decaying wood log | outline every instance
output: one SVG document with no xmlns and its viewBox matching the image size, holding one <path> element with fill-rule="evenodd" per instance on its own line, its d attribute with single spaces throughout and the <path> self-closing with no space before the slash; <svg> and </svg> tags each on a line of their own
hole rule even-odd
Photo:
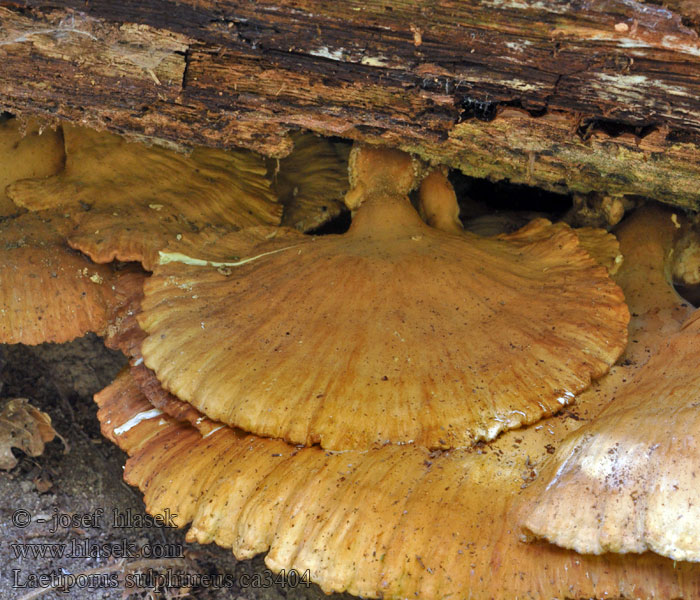
<svg viewBox="0 0 700 600">
<path fill-rule="evenodd" d="M 49 115 L 180 145 L 243 146 L 277 157 L 290 151 L 289 131 L 301 128 L 325 134 L 392 144 L 473 175 L 536 185 L 550 190 L 642 195 L 692 209 L 700 206 L 700 40 L 700 10 L 688 0 L 668 0 L 669 8 L 627 0 L 556 0 L 544 3 L 536 0 L 405 0 L 326 2 L 319 0 L 124 0 L 0 0 L 0 108 L 14 112 Z"/>
</svg>

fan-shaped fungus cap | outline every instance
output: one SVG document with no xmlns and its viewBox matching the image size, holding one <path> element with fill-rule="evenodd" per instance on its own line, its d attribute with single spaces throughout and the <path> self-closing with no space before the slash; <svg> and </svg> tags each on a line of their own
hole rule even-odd
<svg viewBox="0 0 700 600">
<path fill-rule="evenodd" d="M 559 449 L 538 483 L 536 496 L 526 510 L 523 523 L 529 533 L 578 552 L 598 554 L 606 552 L 643 552 L 650 550 L 677 560 L 700 561 L 700 392 L 698 369 L 700 363 L 700 312 L 696 312 L 680 333 L 675 334 L 599 417 L 567 438 Z"/>
<path fill-rule="evenodd" d="M 143 285 L 147 275 L 143 272 L 136 271 L 121 275 L 118 279 L 115 286 L 115 295 L 117 299 L 117 304 L 109 317 L 104 339 L 105 345 L 109 348 L 120 351 L 128 357 L 134 356 L 137 352 L 140 356 L 140 349 L 144 334 L 139 326 L 135 315 L 141 311 L 141 301 L 143 297 Z"/>
<path fill-rule="evenodd" d="M 417 597 L 426 599 L 470 596 L 475 600 L 500 600 L 520 598 L 694 597 L 700 593 L 700 567 L 653 555 L 581 556 L 543 542 L 522 544 L 515 517 L 544 458 L 571 432 L 595 416 L 646 358 L 646 348 L 653 347 L 661 332 L 679 326 L 676 319 L 685 309 L 679 300 L 675 306 L 658 292 L 639 285 L 652 271 L 626 261 L 623 265 L 628 297 L 636 306 L 644 306 L 659 319 L 657 329 L 637 326 L 647 318 L 642 312 L 633 317 L 631 327 L 639 344 L 631 344 L 626 362 L 577 398 L 575 407 L 531 427 L 506 433 L 487 446 L 441 453 L 410 445 L 337 453 L 291 446 L 278 440 L 259 438 L 225 427 L 196 431 L 206 419 L 195 416 L 172 396 L 170 400 L 144 368 L 138 377 L 142 387 L 162 409 L 154 410 L 127 372 L 98 396 L 103 431 L 130 454 L 124 477 L 143 491 L 149 512 L 156 515 L 168 507 L 182 525 L 193 522 L 187 539 L 231 548 L 242 559 L 269 550 L 266 562 L 272 570 L 310 569 L 312 579 L 326 591 L 346 591 L 366 597 L 400 598 Z M 657 253 L 635 257 L 647 265 L 664 267 Z M 195 425 L 177 422 L 163 413 L 175 414 Z M 652 247 L 663 255 L 664 244 Z M 628 240 L 623 234 L 623 251 Z"/>
<path fill-rule="evenodd" d="M 606 268 L 611 275 L 617 273 L 623 261 L 623 256 L 620 251 L 619 241 L 614 235 L 601 228 L 581 227 L 573 230 L 579 239 L 580 246 L 588 252 L 594 260 Z"/>
<path fill-rule="evenodd" d="M 16 181 L 27 178 L 45 177 L 57 174 L 63 168 L 65 157 L 62 130 L 44 126 L 36 121 L 13 118 L 6 119 L 0 116 L 0 217 L 18 213 L 20 209 L 8 197 L 5 192 L 6 187 Z"/>
<path fill-rule="evenodd" d="M 66 125 L 65 132 L 67 155 L 65 171 L 52 178 L 18 182 L 7 189 L 15 204 L 34 210 L 57 207 L 69 215 L 77 227 L 68 239 L 70 244 L 101 264 L 112 260 L 139 261 L 149 270 L 157 263 L 159 251 L 169 244 L 174 246 L 182 235 L 213 227 L 228 231 L 259 224 L 279 224 L 282 210 L 270 188 L 263 159 L 250 152 L 195 149 L 189 157 L 166 149 L 127 142 L 118 136 Z"/>
<path fill-rule="evenodd" d="M 132 376 L 130 367 L 125 367 L 116 378 L 114 382 L 96 394 L 94 400 L 99 408 L 97 415 L 101 426 L 101 433 L 107 438 L 129 454 L 134 453 L 141 447 L 146 445 L 152 436 L 161 432 L 164 426 L 173 420 L 153 419 L 163 414 L 161 410 L 155 408 L 145 400 L 137 382 Z M 141 427 L 133 428 L 141 423 Z M 123 416 L 129 414 L 129 419 Z"/>
<path fill-rule="evenodd" d="M 679 219 L 670 211 L 657 206 L 647 206 L 637 210 L 616 231 L 626 260 L 616 278 L 624 290 L 632 313 L 630 335 L 634 342 L 623 357 L 626 365 L 644 365 L 634 378 L 628 373 L 625 377 L 626 385 L 607 395 L 610 402 L 600 416 L 565 440 L 532 490 L 531 501 L 525 504 L 519 517 L 529 535 L 546 538 L 563 546 L 585 552 L 639 552 L 648 549 L 682 560 L 700 560 L 699 531 L 695 505 L 698 487 L 691 472 L 700 459 L 696 441 L 700 433 L 696 404 L 700 390 L 697 378 L 698 350 L 698 314 L 694 315 L 679 333 L 679 323 L 690 316 L 693 310 L 675 291 L 670 281 Z"/>
<path fill-rule="evenodd" d="M 287 231 L 283 240 L 266 240 L 241 253 L 239 233 L 221 238 L 218 249 L 222 256 L 234 254 L 239 260 L 215 262 L 213 267 L 171 263 L 158 268 L 146 285 L 141 326 L 150 334 L 142 347 L 145 361 L 169 390 L 213 419 L 253 432 L 305 444 L 318 443 L 329 449 L 366 448 L 378 443 L 411 441 L 431 447 L 466 446 L 555 412 L 609 368 L 625 346 L 628 313 L 620 290 L 579 246 L 576 237 L 568 229 L 540 221 L 515 234 L 495 239 L 446 234 L 424 225 L 404 194 L 416 183 L 414 161 L 402 152 L 365 150 L 353 152 L 354 180 L 364 193 L 351 192 L 359 208 L 348 234 L 314 239 Z"/>
<path fill-rule="evenodd" d="M 699 566 L 674 562 L 651 554 L 640 556 L 581 556 L 544 543 L 522 544 L 513 520 L 524 488 L 543 455 L 574 420 L 560 415 L 543 422 L 544 426 L 507 433 L 490 446 L 471 451 L 432 452 L 414 445 L 384 447 L 363 452 L 328 453 L 316 447 L 302 448 L 220 427 L 203 435 L 190 425 L 173 420 L 156 409 L 124 381 L 117 381 L 98 397 L 103 430 L 131 455 L 125 470 L 126 481 L 143 489 L 148 512 L 158 514 L 169 508 L 180 526 L 193 522 L 186 539 L 229 547 L 241 559 L 269 550 L 266 561 L 271 570 L 310 570 L 311 578 L 327 592 L 346 591 L 365 597 L 434 599 L 469 594 L 474 600 L 553 597 L 625 597 L 631 589 L 636 597 L 691 597 L 700 592 Z"/>
<path fill-rule="evenodd" d="M 104 331 L 110 311 L 116 304 L 113 287 L 115 273 L 107 266 L 93 264 L 88 258 L 67 247 L 63 233 L 65 226 L 62 218 L 44 212 L 26 214 L 0 222 L 0 343 L 17 343 L 32 344 L 69 341 L 90 331 L 99 333 Z"/>
<path fill-rule="evenodd" d="M 638 385 L 645 380 L 659 392 L 653 399 L 649 395 L 639 414 L 660 411 L 651 424 L 661 432 L 678 413 L 662 403 L 654 409 L 653 404 L 666 385 L 675 388 L 658 373 L 668 341 L 679 335 L 680 323 L 694 311 L 674 290 L 670 282 L 670 275 L 676 229 L 669 211 L 653 205 L 636 210 L 616 231 L 625 260 L 616 278 L 623 288 L 633 316 L 630 323 L 630 337 L 634 340 L 623 356 L 624 367 L 617 366 L 601 382 L 603 407 L 607 407 L 598 421 L 596 411 L 583 416 L 592 423 L 570 435 L 550 461 L 517 517 L 531 537 L 546 537 L 570 547 L 608 549 L 627 547 L 629 552 L 633 541 L 640 549 L 645 543 L 650 549 L 652 539 L 645 527 L 650 522 L 645 514 L 650 508 L 649 498 L 662 490 L 641 486 L 615 488 L 615 484 L 632 483 L 636 477 L 641 485 L 646 475 L 639 470 L 653 467 L 649 477 L 653 478 L 657 452 L 663 453 L 667 442 L 643 456 L 654 443 L 639 439 L 637 462 L 625 473 L 613 471 L 615 466 L 623 467 L 625 456 L 635 452 L 633 437 L 637 435 L 634 430 L 613 431 L 615 422 L 629 427 L 635 419 L 633 406 L 639 402 L 645 388 Z M 601 478 L 587 477 L 586 471 L 575 472 L 585 464 L 595 471 L 593 454 L 607 445 L 614 453 L 603 457 L 597 471 Z M 668 474 L 680 474 L 680 461 L 665 455 Z M 577 398 L 577 405 L 587 406 L 596 391 L 592 389 Z M 555 505 L 567 494 L 571 492 L 575 508 Z M 677 534 L 683 523 L 676 523 L 675 527 L 669 527 L 669 536 Z M 618 529 L 624 519 L 630 519 L 628 532 Z M 641 437 L 649 433 L 649 423 L 641 423 Z M 581 478 L 589 479 L 587 492 L 581 489 Z M 610 476 L 605 482 L 602 478 L 607 465 Z M 685 425 L 670 437 L 677 440 Z M 683 397 L 683 384 L 679 383 L 678 393 Z M 663 366 L 663 371 L 673 374 L 672 368 Z M 682 366 L 681 373 L 688 373 L 688 366 Z M 571 486 L 561 487 L 566 480 Z M 591 495 L 597 493 L 594 504 Z M 621 445 L 613 448 L 612 441 Z"/>
<path fill-rule="evenodd" d="M 341 214 L 344 209 L 343 198 L 348 189 L 347 167 L 350 145 L 346 143 L 334 143 L 329 140 L 310 133 L 293 135 L 294 148 L 291 154 L 278 162 L 274 176 L 274 188 L 284 206 L 282 224 L 303 231 L 309 231 L 317 228 Z"/>
<path fill-rule="evenodd" d="M 131 364 L 139 364 L 131 368 L 131 376 L 138 386 L 139 390 L 153 406 L 180 422 L 186 422 L 193 426 L 203 437 L 207 437 L 216 431 L 226 426 L 206 418 L 191 405 L 178 399 L 163 389 L 152 371 L 143 366 L 141 358 L 133 359 Z M 240 430 L 235 430 L 239 437 L 248 437 L 248 434 Z"/>
<path fill-rule="evenodd" d="M 615 235 L 602 228 L 580 227 L 572 229 L 579 239 L 580 246 L 597 262 L 606 268 L 612 276 L 617 272 L 623 260 L 618 241 Z M 465 226 L 467 231 L 481 235 L 494 236 L 505 233 L 509 233 L 522 226 L 532 219 L 527 217 L 537 213 L 501 213 L 487 215 L 482 219 L 474 220 Z M 557 225 L 566 225 L 561 222 Z"/>
</svg>

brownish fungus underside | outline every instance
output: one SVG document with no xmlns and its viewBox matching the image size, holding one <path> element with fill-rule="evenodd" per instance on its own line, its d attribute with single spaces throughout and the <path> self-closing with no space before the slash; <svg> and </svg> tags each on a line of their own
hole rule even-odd
<svg viewBox="0 0 700 600">
<path fill-rule="evenodd" d="M 69 341 L 90 331 L 104 332 L 110 313 L 117 303 L 113 288 L 117 275 L 110 266 L 93 264 L 87 257 L 68 247 L 65 240 L 66 224 L 64 218 L 51 210 L 17 216 L 0 222 L 0 252 L 2 256 L 2 267 L 0 271 L 0 343 L 17 343 L 32 344 Z"/>
<path fill-rule="evenodd" d="M 481 236 L 462 230 L 456 196 L 445 173 L 398 151 L 356 146 L 349 158 L 333 142 L 299 135 L 296 152 L 273 168 L 251 152 L 196 149 L 191 156 L 130 144 L 117 137 L 66 126 L 66 169 L 10 184 L 8 196 L 32 212 L 0 221 L 0 343 L 60 341 L 94 330 L 129 357 L 130 365 L 95 398 L 103 434 L 129 453 L 124 479 L 142 490 L 149 513 L 171 513 L 193 542 L 215 542 L 244 559 L 265 551 L 270 569 L 307 571 L 325 591 L 346 591 L 369 598 L 471 598 L 475 600 L 566 597 L 693 598 L 700 594 L 697 538 L 694 473 L 697 385 L 695 378 L 699 318 L 686 322 L 692 311 L 669 284 L 679 218 L 657 208 L 639 209 L 623 221 L 616 234 L 537 219 L 511 233 Z M 353 211 L 348 233 L 315 237 L 302 234 L 343 210 Z M 521 526 L 524 517 L 528 532 L 586 552 L 655 550 L 638 554 L 580 554 L 539 539 L 525 543 Z M 588 454 L 590 464 L 568 472 L 558 461 Z M 133 265 L 95 264 L 76 249 L 105 264 L 116 259 L 140 262 L 152 275 Z M 350 163 L 350 188 L 343 208 L 338 199 L 347 188 L 342 161 Z M 407 198 L 416 189 L 424 223 Z M 639 459 L 644 451 L 656 461 L 651 469 Z M 49 439 L 45 426 L 29 442 Z M 597 510 L 605 510 L 605 528 L 598 527 Z"/>
<path fill-rule="evenodd" d="M 224 232 L 260 224 L 279 224 L 283 210 L 272 190 L 263 158 L 245 150 L 224 151 L 201 148 L 195 149 L 189 156 L 161 148 L 129 143 L 118 136 L 66 125 L 64 132 L 66 143 L 66 166 L 62 172 L 47 179 L 29 179 L 10 185 L 7 193 L 15 203 L 31 210 L 55 208 L 66 214 L 74 227 L 69 236 L 70 244 L 101 264 L 115 259 L 140 262 L 149 270 L 158 262 L 158 251 L 170 244 L 174 246 L 183 235 L 211 228 Z"/>
<path fill-rule="evenodd" d="M 699 567 L 648 554 L 627 556 L 584 556 L 543 543 L 527 544 L 521 542 L 516 518 L 522 502 L 532 496 L 528 487 L 543 463 L 567 435 L 598 414 L 646 362 L 668 333 L 675 330 L 692 310 L 675 293 L 663 275 L 673 243 L 673 231 L 654 227 L 653 213 L 642 211 L 627 222 L 619 237 L 623 253 L 632 255 L 640 239 L 646 240 L 649 253 L 636 256 L 635 265 L 625 261 L 618 276 L 631 304 L 637 308 L 629 327 L 636 342 L 628 348 L 620 365 L 577 399 L 573 408 L 525 429 L 507 432 L 491 443 L 470 450 L 432 451 L 413 445 L 337 453 L 298 447 L 217 426 L 162 390 L 151 373 L 139 365 L 135 378 L 128 371 L 97 397 L 104 432 L 132 456 L 127 465 L 126 479 L 143 490 L 149 510 L 156 513 L 168 508 L 179 513 L 181 526 L 192 520 L 189 538 L 201 542 L 214 541 L 244 558 L 269 549 L 267 562 L 273 569 L 311 569 L 312 576 L 326 591 L 346 591 L 371 597 L 446 597 L 470 589 L 473 598 L 554 597 L 672 597 L 698 594 Z M 659 274 L 654 286 L 641 285 L 653 273 Z M 155 413 L 143 393 L 161 408 Z M 131 326 L 126 326 L 134 338 L 141 335 Z M 175 421 L 164 412 L 195 425 Z"/>
<path fill-rule="evenodd" d="M 700 561 L 700 451 L 697 437 L 700 432 L 700 381 L 697 374 L 700 361 L 700 312 L 696 312 L 679 332 L 669 337 L 659 351 L 596 419 L 567 438 L 538 480 L 536 496 L 523 512 L 523 522 L 528 532 L 580 553 L 639 552 L 650 550 L 677 560 Z"/>
<path fill-rule="evenodd" d="M 629 315 L 620 290 L 580 246 L 577 237 L 566 225 L 540 220 L 513 234 L 488 239 L 465 233 L 449 234 L 425 225 L 405 198 L 391 188 L 398 184 L 410 189 L 414 172 L 411 163 L 381 166 L 384 155 L 376 151 L 371 160 L 377 174 L 360 179 L 350 194 L 357 213 L 347 234 L 310 238 L 284 229 L 278 238 L 261 230 L 256 244 L 249 232 L 231 233 L 206 248 L 206 261 L 165 251 L 158 268 L 146 284 L 141 325 L 150 334 L 143 347 L 144 360 L 167 389 L 211 418 L 254 433 L 337 450 L 370 448 L 374 444 L 411 442 L 429 447 L 459 447 L 494 438 L 500 431 L 533 422 L 560 409 L 610 368 L 625 346 Z"/>
</svg>

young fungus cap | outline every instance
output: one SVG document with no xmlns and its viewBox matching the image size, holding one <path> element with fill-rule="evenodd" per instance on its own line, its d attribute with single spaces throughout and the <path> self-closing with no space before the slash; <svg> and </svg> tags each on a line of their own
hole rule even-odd
<svg viewBox="0 0 700 600">
<path fill-rule="evenodd" d="M 422 180 L 419 191 L 419 206 L 421 218 L 429 225 L 443 231 L 454 233 L 461 233 L 464 228 L 459 217 L 460 211 L 455 192 L 447 177 L 446 169 L 438 167 L 431 172 Z"/>
<path fill-rule="evenodd" d="M 0 222 L 0 336 L 0 343 L 38 344 L 44 342 L 67 342 L 90 331 L 100 333 L 104 331 L 111 311 L 117 303 L 113 287 L 115 275 L 112 269 L 105 265 L 97 265 L 65 244 L 65 224 L 63 219 L 50 212 L 26 214 Z"/>
<path fill-rule="evenodd" d="M 0 217 L 16 214 L 22 210 L 12 202 L 5 192 L 8 185 L 22 179 L 29 178 L 46 177 L 57 174 L 64 166 L 65 155 L 62 131 L 42 124 L 32 119 L 26 120 L 19 118 L 4 118 L 0 115 Z"/>
<path fill-rule="evenodd" d="M 144 360 L 167 389 L 213 419 L 254 433 L 332 449 L 367 448 L 375 444 L 413 442 L 430 447 L 459 447 L 494 438 L 501 431 L 532 422 L 556 411 L 610 368 L 625 346 L 628 313 L 620 290 L 579 246 L 576 236 L 567 228 L 541 220 L 512 235 L 491 239 L 443 233 L 424 224 L 406 198 L 387 192 L 394 180 L 375 175 L 364 188 L 383 191 L 364 196 L 348 234 L 310 238 L 287 230 L 280 239 L 263 240 L 243 253 L 238 232 L 220 239 L 218 248 L 222 256 L 237 255 L 237 261 L 198 261 L 185 257 L 160 267 L 146 284 L 141 325 L 150 335 L 143 344 Z M 411 161 L 392 151 L 391 160 L 411 169 Z"/>
<path fill-rule="evenodd" d="M 524 511 L 523 526 L 528 533 L 582 553 L 643 552 L 650 550 L 677 560 L 700 561 L 700 379 L 697 374 L 700 363 L 700 311 L 697 311 L 680 332 L 670 337 L 660 350 L 596 419 L 571 435 L 564 441 L 538 483 L 536 495 Z"/>
<path fill-rule="evenodd" d="M 183 235 L 211 228 L 227 231 L 260 224 L 276 225 L 280 222 L 282 209 L 270 187 L 263 159 L 251 152 L 239 150 L 226 151 L 198 148 L 188 156 L 166 149 L 128 142 L 119 136 L 65 125 L 64 129 L 67 155 L 65 171 L 52 178 L 18 182 L 7 189 L 14 203 L 32 210 L 56 207 L 69 215 L 76 226 L 69 239 L 70 244 L 101 264 L 116 259 L 124 261 L 140 261 L 149 271 L 157 263 L 159 251 L 169 244 L 174 246 Z"/>
<path fill-rule="evenodd" d="M 399 150 L 388 148 L 355 144 L 350 153 L 348 174 L 351 188 L 345 198 L 345 203 L 348 208 L 354 211 L 367 199 L 372 196 L 390 195 L 405 196 L 419 185 L 423 175 L 424 165 L 412 156 Z"/>
</svg>

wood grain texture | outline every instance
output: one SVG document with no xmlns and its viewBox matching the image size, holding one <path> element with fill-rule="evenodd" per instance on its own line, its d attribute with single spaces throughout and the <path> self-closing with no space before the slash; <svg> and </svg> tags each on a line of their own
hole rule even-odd
<svg viewBox="0 0 700 600">
<path fill-rule="evenodd" d="M 292 149 L 288 131 L 297 128 L 397 146 L 477 176 L 531 183 L 551 190 L 646 195 L 681 206 L 697 207 L 696 179 L 700 161 L 700 52 L 694 8 L 683 2 L 673 2 L 671 9 L 627 0 L 536 2 L 532 0 L 342 2 L 315 0 L 213 1 L 205 0 L 126 2 L 59 0 L 49 5 L 41 0 L 0 0 L 0 105 L 9 110 L 51 114 L 126 133 L 190 145 L 243 146 L 281 157 Z"/>
</svg>

